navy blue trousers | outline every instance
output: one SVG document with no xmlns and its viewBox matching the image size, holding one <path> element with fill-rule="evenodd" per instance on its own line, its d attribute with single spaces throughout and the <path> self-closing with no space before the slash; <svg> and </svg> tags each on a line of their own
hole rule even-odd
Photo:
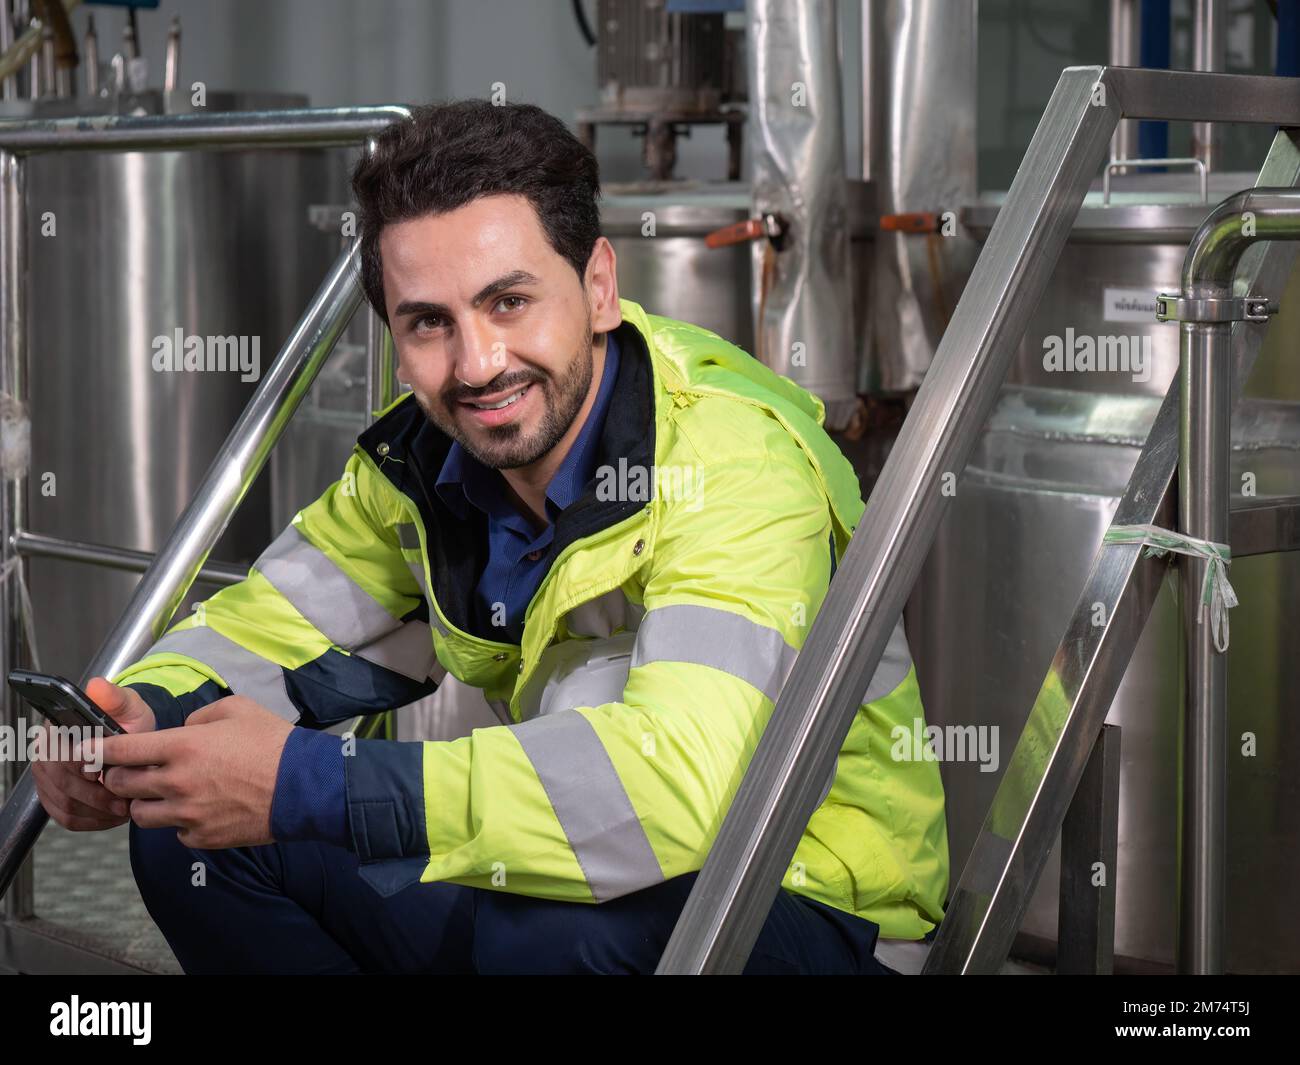
<svg viewBox="0 0 1300 1065">
<path fill-rule="evenodd" d="M 131 866 L 147 908 L 186 973 L 342 974 L 347 973 L 524 974 L 653 973 L 696 877 L 691 873 L 599 905 L 550 900 L 441 882 L 414 884 L 385 899 L 359 877 L 357 855 L 336 846 L 304 842 L 204 851 L 181 845 L 174 828 L 144 829 L 129 825 Z M 780 889 L 745 970 L 746 974 L 893 974 L 873 956 L 879 928 L 875 923 Z M 195 863 L 202 863 L 204 884 L 195 886 Z"/>
</svg>

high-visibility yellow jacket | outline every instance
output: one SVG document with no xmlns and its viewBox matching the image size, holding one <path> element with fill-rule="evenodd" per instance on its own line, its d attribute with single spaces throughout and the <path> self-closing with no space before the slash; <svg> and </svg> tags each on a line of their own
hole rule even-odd
<svg viewBox="0 0 1300 1065">
<path fill-rule="evenodd" d="M 864 507 L 854 469 L 823 430 L 822 401 L 708 330 L 648 313 L 623 299 L 619 370 L 600 441 L 598 471 L 581 498 L 558 515 L 544 579 L 527 609 L 521 646 L 473 629 L 471 604 L 487 551 L 485 516 L 456 520 L 431 488 L 450 444 L 406 393 L 361 434 L 341 478 L 298 514 L 240 582 L 217 593 L 166 633 L 143 658 L 112 679 L 165 691 L 184 714 L 231 691 L 310 728 L 404 707 L 432 691 L 447 672 L 482 691 L 503 722 L 451 741 L 359 740 L 346 762 L 347 819 L 363 876 L 385 894 L 416 881 L 440 881 L 597 904 L 701 867 Z M 896 736 L 925 730 L 917 683 L 900 620 L 839 754 L 835 775 L 802 837 L 782 886 L 874 921 L 888 937 L 920 938 L 940 920 L 949 877 L 943 794 L 937 762 L 895 760 Z"/>
</svg>

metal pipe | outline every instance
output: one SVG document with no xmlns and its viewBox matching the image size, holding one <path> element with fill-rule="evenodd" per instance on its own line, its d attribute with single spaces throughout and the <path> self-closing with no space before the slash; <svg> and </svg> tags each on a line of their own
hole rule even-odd
<svg viewBox="0 0 1300 1065">
<path fill-rule="evenodd" d="M 881 106 L 881 101 L 875 89 L 876 65 L 879 60 L 874 51 L 878 36 L 873 29 L 873 14 L 869 5 L 861 5 L 861 157 L 862 179 L 866 183 L 874 180 L 875 172 L 873 153 L 880 126 L 877 114 Z"/>
<path fill-rule="evenodd" d="M 1179 972 L 1222 973 L 1225 884 L 1227 659 L 1215 649 L 1212 625 L 1198 622 L 1201 586 L 1208 563 L 1202 559 L 1180 558 L 1178 577 L 1185 649 L 1184 661 L 1185 723 L 1178 778 L 1182 816 L 1179 820 L 1178 966 Z M 1230 493 L 1231 324 L 1181 322 L 1180 370 L 1181 379 L 1179 489 L 1179 525 L 1186 534 L 1218 543 L 1227 543 Z"/>
<path fill-rule="evenodd" d="M 46 25 L 42 31 L 39 68 L 40 72 L 40 96 L 45 97 L 56 95 L 55 58 L 55 40 L 52 28 Z"/>
<path fill-rule="evenodd" d="M 52 42 L 45 46 L 48 50 L 44 59 L 50 84 L 50 92 L 63 98 L 72 95 L 72 79 L 78 60 L 76 44 L 69 15 L 61 0 L 42 0 L 36 10 L 45 26 L 43 42 L 52 38 Z"/>
<path fill-rule="evenodd" d="M 0 0 L 0 56 L 6 56 L 14 44 L 14 17 L 12 0 Z M 0 78 L 0 98 L 7 100 L 16 98 L 17 92 L 15 76 L 11 73 Z"/>
<path fill-rule="evenodd" d="M 1014 350 L 1039 299 L 1090 182 L 1105 159 L 1119 111 L 1117 94 L 1095 105 L 1094 89 L 1105 71 L 1078 66 L 1063 71 L 938 350 L 805 643 L 795 663 L 660 962 L 659 973 L 740 972 L 774 899 L 785 869 L 817 804 L 848 730 L 938 528 L 949 498 L 945 485 L 960 473 L 995 401 Z"/>
<path fill-rule="evenodd" d="M 1224 0 L 1195 0 L 1193 31 L 1193 69 L 1200 72 L 1220 72 L 1226 69 L 1226 6 Z M 1213 123 L 1198 121 L 1192 126 L 1192 154 L 1203 161 L 1208 170 L 1213 170 L 1217 162 L 1217 137 Z"/>
<path fill-rule="evenodd" d="M 178 83 L 181 41 L 181 25 L 179 16 L 173 16 L 171 21 L 166 45 L 164 81 L 163 86 L 165 92 L 174 92 Z"/>
<path fill-rule="evenodd" d="M 83 43 L 84 64 L 85 72 L 85 92 L 87 96 L 93 97 L 98 95 L 100 84 L 98 41 L 94 23 L 93 15 L 87 15 L 87 28 Z"/>
<path fill-rule="evenodd" d="M 79 541 L 21 530 L 15 534 L 14 545 L 17 551 L 25 556 L 38 556 L 85 563 L 131 572 L 146 572 L 157 556 L 153 553 L 83 541 Z M 208 561 L 199 571 L 195 581 L 221 586 L 235 584 L 247 577 L 247 569 L 232 564 Z"/>
<path fill-rule="evenodd" d="M 366 379 L 366 402 L 370 417 L 377 417 L 397 396 L 394 349 L 391 333 L 382 318 L 371 308 L 368 312 Z"/>
<path fill-rule="evenodd" d="M 1111 0 L 1110 7 L 1108 64 L 1112 66 L 1135 67 L 1140 65 L 1140 5 L 1138 0 Z M 1138 123 L 1130 119 L 1122 119 L 1119 123 L 1111 143 L 1111 159 L 1116 161 L 1134 158 L 1140 154 L 1138 150 Z"/>
<path fill-rule="evenodd" d="M 25 163 L 12 153 L 0 149 L 0 387 L 4 390 L 11 430 L 28 426 L 28 364 L 25 355 L 27 292 L 27 230 L 25 206 Z M 26 565 L 10 538 L 28 522 L 27 463 L 25 456 L 13 455 L 0 483 L 0 566 L 10 575 L 0 583 L 0 620 L 4 624 L 3 647 L 6 662 L 13 665 L 26 659 L 25 630 L 19 580 L 26 580 Z M 19 921 L 31 915 L 33 904 L 31 865 L 26 864 L 20 877 L 16 865 L 9 877 L 15 879 L 11 891 L 4 897 L 4 918 Z M 0 719 L 8 727 L 15 727 L 20 713 L 19 699 L 6 684 L 0 686 Z M 12 794 L 18 782 L 20 762 L 14 760 L 4 767 L 5 794 Z"/>
<path fill-rule="evenodd" d="M 1184 660 L 1185 722 L 1180 757 L 1179 881 L 1177 966 L 1181 972 L 1218 973 L 1223 972 L 1226 860 L 1227 726 L 1227 657 L 1216 649 L 1212 625 L 1199 621 L 1201 592 L 1208 562 L 1201 558 L 1179 559 L 1180 597 L 1186 654 Z M 1219 543 L 1228 543 L 1230 527 L 1230 418 L 1233 399 L 1232 322 L 1180 322 L 1180 383 L 1179 520 L 1184 534 Z M 1253 189 L 1224 200 L 1202 224 L 1189 245 L 1183 266 L 1182 293 L 1183 299 L 1230 299 L 1240 257 L 1251 244 L 1263 240 L 1300 239 L 1300 192 L 1282 189 Z"/>
<path fill-rule="evenodd" d="M 47 151 L 108 150 L 116 151 L 348 146 L 380 132 L 389 125 L 410 115 L 408 108 L 394 105 L 368 107 L 320 108 L 259 112 L 202 113 L 139 116 L 119 115 L 0 122 L 0 147 L 22 155 Z"/>
</svg>

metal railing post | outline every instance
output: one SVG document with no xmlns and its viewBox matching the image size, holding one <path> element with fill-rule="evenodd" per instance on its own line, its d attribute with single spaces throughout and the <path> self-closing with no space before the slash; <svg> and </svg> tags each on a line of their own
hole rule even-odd
<svg viewBox="0 0 1300 1065">
<path fill-rule="evenodd" d="M 28 273 L 24 159 L 11 152 L 0 150 L 0 383 L 4 441 L 0 446 L 4 456 L 0 494 L 0 616 L 5 671 L 25 658 L 26 636 L 21 588 L 25 586 L 28 565 L 12 539 L 28 522 L 27 463 L 30 434 L 27 406 L 26 307 Z M 31 914 L 33 902 L 33 882 L 29 863 L 10 873 L 11 889 L 4 897 L 3 915 L 7 919 L 23 919 Z M 5 683 L 0 692 L 0 723 L 16 730 L 21 711 L 18 698 Z M 13 760 L 3 768 L 5 798 L 18 790 L 22 763 Z"/>
<path fill-rule="evenodd" d="M 944 482 L 960 473 L 996 399 L 1016 345 L 1049 278 L 1089 184 L 1106 157 L 1119 113 L 1118 101 L 1096 93 L 1102 68 L 1064 70 L 915 401 L 786 684 L 660 963 L 659 973 L 741 971 L 774 898 L 784 871 L 816 805 L 851 722 L 931 544 L 948 501 Z"/>
<path fill-rule="evenodd" d="M 1234 195 L 1217 206 L 1193 236 L 1184 261 L 1181 295 L 1159 297 L 1160 318 L 1180 321 L 1180 439 L 1178 473 L 1179 525 L 1183 534 L 1214 543 L 1228 544 L 1230 525 L 1231 414 L 1233 398 L 1232 324 L 1236 321 L 1263 321 L 1268 315 L 1267 301 L 1261 294 L 1233 297 L 1234 280 L 1242 254 L 1255 241 L 1300 240 L 1300 193 L 1292 189 L 1257 188 Z M 1220 648 L 1212 614 L 1201 604 L 1209 560 L 1199 557 L 1179 558 L 1180 600 L 1185 650 L 1183 669 L 1185 717 L 1180 755 L 1179 873 L 1177 959 L 1179 971 L 1204 974 L 1223 972 L 1226 881 L 1227 715 L 1227 656 Z"/>
</svg>

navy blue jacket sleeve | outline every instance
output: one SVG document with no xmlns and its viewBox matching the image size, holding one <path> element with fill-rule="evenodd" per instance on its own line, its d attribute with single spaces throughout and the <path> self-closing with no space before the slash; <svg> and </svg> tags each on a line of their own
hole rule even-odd
<svg viewBox="0 0 1300 1065">
<path fill-rule="evenodd" d="M 317 841 L 352 849 L 347 815 L 343 745 L 342 737 L 295 726 L 288 737 L 279 764 L 271 814 L 271 833 L 276 842 Z"/>
</svg>

